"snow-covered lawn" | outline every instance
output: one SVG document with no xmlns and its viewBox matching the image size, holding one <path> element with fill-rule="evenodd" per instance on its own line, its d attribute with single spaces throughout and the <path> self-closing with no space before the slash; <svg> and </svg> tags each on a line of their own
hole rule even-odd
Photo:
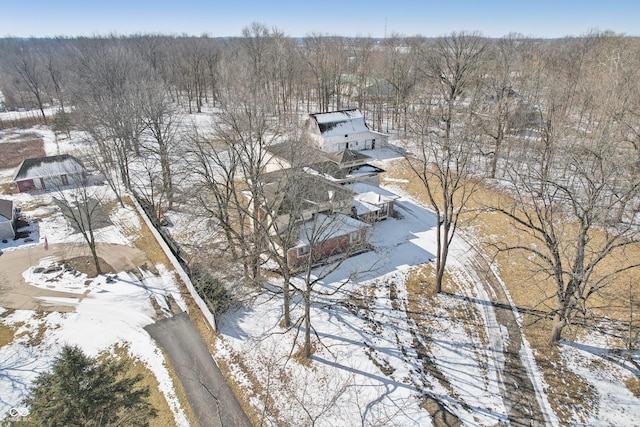
<svg viewBox="0 0 640 427">
<path fill-rule="evenodd" d="M 431 425 L 433 420 L 426 407 L 436 401 L 466 425 L 494 425 L 508 422 L 509 405 L 504 397 L 504 353 L 508 338 L 496 320 L 493 306 L 482 302 L 491 301 L 491 294 L 467 258 L 471 250 L 468 235 L 455 238 L 449 262 L 450 273 L 462 287 L 459 298 L 445 294 L 432 297 L 428 325 L 416 324 L 405 283 L 411 268 L 435 257 L 435 216 L 392 186 L 390 190 L 402 195 L 395 207 L 402 218 L 391 218 L 375 225 L 370 241 L 377 250 L 351 258 L 324 280 L 320 290 L 331 291 L 356 271 L 355 279 L 333 296 L 316 295 L 312 315 L 315 345 L 312 361 L 306 364 L 296 354 L 302 343 L 302 332 L 282 329 L 282 296 L 266 292 L 258 295 L 253 303 L 225 316 L 218 325 L 222 335 L 215 354 L 229 365 L 237 382 L 246 386 L 245 390 L 267 425 L 276 425 L 279 419 L 294 425 Z M 563 344 L 560 351 L 575 372 L 596 388 L 599 399 L 583 421 L 588 425 L 640 425 L 640 403 L 622 383 L 632 375 L 625 367 L 601 360 L 602 369 L 591 369 L 594 356 Z M 547 424 L 559 424 L 545 392 L 547 385 L 525 339 L 520 356 L 533 385 Z M 294 299 L 293 322 L 302 317 L 302 300 Z M 574 422 L 581 420 L 576 412 Z"/>
<path fill-rule="evenodd" d="M 78 345 L 87 355 L 96 356 L 103 352 L 113 350 L 115 345 L 127 347 L 130 355 L 144 363 L 155 375 L 174 415 L 177 425 L 188 425 L 186 417 L 175 395 L 172 382 L 162 353 L 143 327 L 154 322 L 154 311 L 149 298 L 155 298 L 166 305 L 163 298 L 157 297 L 170 294 L 180 296 L 172 273 L 162 270 L 159 277 L 146 272 L 143 281 L 128 273 L 120 273 L 108 283 L 105 276 L 94 279 L 88 285 L 86 276 L 70 272 L 36 273 L 31 269 L 25 272 L 25 279 L 35 286 L 41 286 L 51 289 L 52 276 L 56 276 L 53 286 L 56 290 L 86 294 L 79 304 L 76 299 L 48 298 L 50 303 L 74 305 L 76 311 L 67 313 L 51 312 L 47 313 L 24 310 L 13 311 L 2 318 L 3 325 L 16 328 L 14 340 L 0 349 L 0 418 L 6 416 L 12 408 L 19 408 L 21 400 L 27 395 L 29 386 L 38 373 L 48 370 L 63 345 Z M 51 260 L 44 260 L 42 266 L 48 266 Z"/>
</svg>

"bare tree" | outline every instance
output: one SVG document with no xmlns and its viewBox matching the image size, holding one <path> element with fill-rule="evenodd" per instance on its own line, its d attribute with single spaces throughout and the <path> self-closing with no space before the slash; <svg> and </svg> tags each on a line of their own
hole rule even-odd
<svg viewBox="0 0 640 427">
<path fill-rule="evenodd" d="M 54 199 L 62 211 L 64 216 L 75 230 L 80 233 L 89 248 L 97 275 L 103 274 L 97 252 L 96 232 L 109 221 L 105 216 L 101 204 L 102 197 L 97 188 L 91 185 L 84 171 L 75 168 L 67 170 L 64 178 L 56 183 Z"/>
<path fill-rule="evenodd" d="M 34 41 L 23 40 L 19 42 L 10 58 L 12 62 L 12 70 L 25 85 L 30 93 L 35 99 L 45 124 L 47 124 L 47 120 L 44 108 L 45 104 L 46 88 L 45 81 L 46 71 L 44 67 L 44 62 L 41 55 Z"/>
<path fill-rule="evenodd" d="M 244 218 L 245 204 L 241 191 L 242 187 L 241 176 L 237 154 L 234 150 L 229 150 L 225 143 L 204 135 L 195 128 L 189 138 L 189 148 L 186 155 L 191 161 L 187 162 L 187 168 L 193 179 L 191 198 L 200 211 L 204 212 L 204 216 L 213 219 L 216 225 L 221 228 L 226 238 L 226 248 L 232 256 L 233 261 L 239 260 L 241 255 L 238 250 L 242 246 L 243 238 L 247 224 Z"/>
<path fill-rule="evenodd" d="M 290 262 L 289 249 L 296 246 L 300 239 L 300 225 L 309 206 L 305 201 L 313 189 L 313 184 L 309 176 L 296 167 L 265 175 L 261 178 L 264 184 L 263 194 L 260 202 L 260 221 L 256 224 L 264 235 L 265 251 L 270 259 L 276 263 L 283 280 L 283 325 L 288 328 L 291 324 L 290 304 L 292 287 L 291 281 L 295 271 Z M 306 150 L 301 150 L 292 154 L 297 157 Z"/>
<path fill-rule="evenodd" d="M 348 258 L 361 251 L 366 247 L 367 229 L 361 225 L 353 225 L 352 218 L 337 212 L 328 212 L 314 215 L 312 219 L 301 224 L 299 233 L 301 240 L 306 246 L 307 253 L 299 267 L 299 284 L 293 283 L 302 296 L 304 308 L 304 313 L 301 320 L 304 324 L 304 337 L 302 355 L 307 359 L 311 358 L 313 352 L 311 337 L 312 326 L 311 307 L 319 296 L 327 297 L 337 293 L 354 279 L 361 272 L 355 271 L 348 272 L 339 284 L 333 289 L 329 288 L 319 289 L 321 284 L 333 273 L 337 271 Z M 335 247 L 334 239 L 341 240 L 341 244 Z M 329 260 L 320 264 L 318 262 L 328 258 Z M 345 229 L 352 230 L 345 235 Z M 316 333 L 316 339 L 320 340 Z M 370 270 L 370 266 L 365 269 Z"/>
<path fill-rule="evenodd" d="M 315 78 L 316 88 L 318 99 L 318 107 L 320 112 L 325 112 L 330 111 L 332 107 L 338 110 L 342 108 L 342 75 L 344 71 L 343 65 L 347 62 L 347 54 L 343 39 L 339 37 L 332 37 L 315 34 L 304 38 L 304 47 L 302 54 L 308 64 L 308 68 Z"/>
<path fill-rule="evenodd" d="M 126 189 L 131 189 L 130 165 L 132 156 L 139 153 L 139 141 L 144 125 L 141 117 L 139 102 L 142 96 L 139 90 L 144 75 L 141 70 L 141 64 L 122 46 L 113 40 L 97 39 L 80 46 L 76 65 L 77 83 L 74 89 L 74 100 L 76 104 L 76 114 L 79 127 L 84 130 L 93 142 L 99 146 L 98 150 L 107 167 L 116 168 L 120 179 Z"/>
<path fill-rule="evenodd" d="M 509 135 L 522 127 L 525 123 L 517 123 L 519 117 L 518 113 L 523 102 L 521 95 L 517 92 L 519 88 L 517 84 L 522 74 L 518 57 L 520 53 L 518 49 L 523 49 L 524 40 L 520 36 L 510 35 L 493 42 L 489 50 L 490 61 L 489 68 L 491 72 L 483 79 L 483 86 L 486 91 L 482 105 L 481 120 L 485 134 L 492 140 L 493 144 L 490 154 L 491 158 L 489 175 L 490 179 L 496 177 L 498 165 L 503 156 L 503 147 Z"/>
<path fill-rule="evenodd" d="M 174 194 L 172 165 L 176 160 L 176 147 L 178 140 L 177 132 L 180 125 L 179 115 L 162 84 L 153 82 L 149 82 L 144 89 L 139 103 L 141 116 L 145 131 L 150 135 L 149 141 L 143 140 L 142 146 L 149 153 L 159 160 L 161 171 L 161 187 L 163 198 L 167 203 L 166 209 L 172 210 L 174 202 Z M 158 214 L 160 218 L 165 207 L 160 207 Z"/>
<path fill-rule="evenodd" d="M 591 50 L 593 42 L 588 36 L 582 39 L 570 39 L 548 43 L 528 43 L 528 49 L 524 53 L 522 95 L 525 101 L 522 105 L 526 110 L 524 114 L 527 130 L 524 148 L 520 154 L 520 160 L 526 163 L 531 155 L 537 155 L 543 174 L 549 174 L 557 166 L 556 162 L 564 160 L 558 158 L 557 153 L 562 150 L 562 145 L 571 137 L 579 122 L 588 125 L 588 115 L 586 109 L 594 107 L 587 102 L 580 102 L 588 88 L 581 86 L 585 81 L 583 77 L 587 69 L 586 64 L 587 53 Z M 530 143 L 536 154 L 530 153 Z"/>
<path fill-rule="evenodd" d="M 291 323 L 290 306 L 292 279 L 300 268 L 297 262 L 301 251 L 304 252 L 304 261 L 314 263 L 318 260 L 308 253 L 313 249 L 310 245 L 299 246 L 302 241 L 307 241 L 309 236 L 304 235 L 305 225 L 312 218 L 318 219 L 318 213 L 327 211 L 331 213 L 335 210 L 346 212 L 350 212 L 351 193 L 344 188 L 307 173 L 303 169 L 313 158 L 315 154 L 310 147 L 305 147 L 295 143 L 280 144 L 279 149 L 289 151 L 285 156 L 292 167 L 265 174 L 261 177 L 263 184 L 262 197 L 259 201 L 259 221 L 256 225 L 261 228 L 265 245 L 265 250 L 270 260 L 275 262 L 283 279 L 283 292 L 284 296 L 283 307 L 284 315 L 283 324 L 288 327 Z M 338 221 L 334 224 L 327 224 L 323 227 L 337 226 Z"/>
<path fill-rule="evenodd" d="M 407 125 L 407 115 L 410 105 L 410 97 L 414 90 L 418 82 L 418 65 L 417 60 L 418 56 L 414 51 L 415 47 L 407 40 L 396 35 L 386 40 L 384 45 L 385 53 L 384 75 L 386 79 L 393 88 L 393 96 L 391 104 L 391 122 L 394 129 L 403 129 L 406 137 Z"/>
<path fill-rule="evenodd" d="M 576 318 L 589 314 L 589 300 L 611 284 L 620 273 L 640 267 L 639 260 L 627 257 L 624 250 L 640 243 L 640 235 L 633 219 L 638 212 L 637 208 L 625 210 L 626 221 L 611 223 L 610 219 L 618 212 L 622 200 L 637 198 L 640 187 L 638 179 L 626 173 L 629 163 L 619 145 L 608 140 L 608 127 L 600 130 L 591 138 L 585 138 L 565 149 L 562 157 L 570 171 L 569 176 L 563 177 L 556 169 L 551 176 L 533 158 L 527 168 L 511 170 L 514 198 L 502 202 L 496 209 L 505 215 L 515 227 L 523 231 L 533 241 L 499 246 L 502 251 L 522 251 L 530 255 L 528 259 L 538 271 L 548 276 L 554 286 L 551 300 L 554 304 L 549 309 L 554 319 L 549 339 L 553 343 L 561 339 L 564 328 L 573 324 Z M 618 176 L 630 177 L 621 181 Z M 617 263 L 609 262 L 614 257 Z"/>
<path fill-rule="evenodd" d="M 406 156 L 409 166 L 423 184 L 430 204 L 437 216 L 436 291 L 441 292 L 443 279 L 450 245 L 456 232 L 460 219 L 476 187 L 473 157 L 477 150 L 479 130 L 475 122 L 477 75 L 485 46 L 484 42 L 478 35 L 454 34 L 449 37 L 437 39 L 433 46 L 426 45 L 424 53 L 425 73 L 431 84 L 433 91 L 423 105 L 417 108 L 412 120 L 411 131 L 415 144 L 407 147 L 410 154 Z"/>
<path fill-rule="evenodd" d="M 234 79 L 232 75 L 223 75 L 228 83 L 227 92 L 220 94 L 220 107 L 216 113 L 212 115 L 213 127 L 211 138 L 214 143 L 200 146 L 195 153 L 199 159 L 198 165 L 206 187 L 210 190 L 212 201 L 222 204 L 232 201 L 231 206 L 220 206 L 210 212 L 223 222 L 233 221 L 226 230 L 227 236 L 233 235 L 232 228 L 238 230 L 239 234 L 236 241 L 240 246 L 246 277 L 254 281 L 258 279 L 260 260 L 263 242 L 259 228 L 248 226 L 258 220 L 258 210 L 259 202 L 262 198 L 262 184 L 260 180 L 268 147 L 281 136 L 281 129 L 276 118 L 271 113 L 271 109 L 264 91 L 255 91 Z M 229 186 L 226 191 L 220 186 Z"/>
</svg>

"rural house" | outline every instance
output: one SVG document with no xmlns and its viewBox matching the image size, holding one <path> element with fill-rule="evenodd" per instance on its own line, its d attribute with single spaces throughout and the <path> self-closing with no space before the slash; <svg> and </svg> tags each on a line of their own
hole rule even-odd
<svg viewBox="0 0 640 427">
<path fill-rule="evenodd" d="M 13 201 L 10 200 L 0 199 L 0 240 L 6 240 L 15 238 L 16 217 L 16 213 L 13 205 Z"/>
<path fill-rule="evenodd" d="M 354 151 L 379 148 L 387 145 L 388 135 L 370 130 L 365 121 L 363 114 L 358 109 L 352 109 L 332 112 L 309 114 L 304 129 L 306 139 L 320 150 L 331 153 L 338 153 L 347 149 Z"/>
<path fill-rule="evenodd" d="M 318 213 L 310 219 L 300 224 L 298 241 L 295 245 L 287 250 L 287 263 L 292 269 L 301 266 L 311 257 L 313 263 L 341 254 L 348 252 L 352 254 L 360 253 L 367 250 L 366 245 L 367 240 L 366 231 L 370 225 L 346 215 L 340 213 L 328 214 Z"/>
<path fill-rule="evenodd" d="M 345 187 L 331 182 L 319 176 L 306 173 L 298 169 L 285 169 L 263 174 L 261 179 L 263 186 L 263 197 L 258 208 L 258 219 L 271 235 L 289 235 L 280 241 L 290 241 L 287 247 L 280 247 L 281 253 L 286 253 L 287 261 L 291 268 L 297 268 L 312 257 L 314 262 L 339 254 L 364 247 L 366 243 L 366 230 L 370 225 L 348 215 L 352 210 L 353 192 Z"/>
<path fill-rule="evenodd" d="M 24 192 L 66 186 L 81 178 L 86 178 L 86 170 L 82 163 L 71 155 L 64 154 L 62 155 L 25 159 L 19 167 L 13 179 L 14 185 L 18 192 Z"/>
</svg>

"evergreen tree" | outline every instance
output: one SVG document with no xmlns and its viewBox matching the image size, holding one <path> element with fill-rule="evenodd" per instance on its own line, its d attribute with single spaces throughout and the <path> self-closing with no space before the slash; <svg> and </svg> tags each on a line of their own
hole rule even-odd
<svg viewBox="0 0 640 427">
<path fill-rule="evenodd" d="M 108 358 L 101 360 L 86 356 L 78 347 L 65 346 L 53 365 L 52 372 L 39 374 L 31 389 L 31 395 L 23 402 L 31 408 L 27 425 L 48 426 L 147 426 L 150 419 L 156 417 L 156 411 L 147 400 L 149 393 L 149 388 L 138 386 L 141 376 L 128 377 L 124 375 L 126 362 Z"/>
</svg>

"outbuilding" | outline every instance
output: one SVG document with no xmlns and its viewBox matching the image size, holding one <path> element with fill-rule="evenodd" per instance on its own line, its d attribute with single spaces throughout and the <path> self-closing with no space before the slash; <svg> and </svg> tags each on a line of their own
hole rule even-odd
<svg viewBox="0 0 640 427">
<path fill-rule="evenodd" d="M 82 163 L 74 157 L 68 154 L 61 155 L 33 158 L 23 160 L 16 173 L 13 180 L 18 192 L 26 192 L 34 190 L 42 190 L 50 188 L 57 188 L 74 184 L 78 182 L 82 179 L 86 178 L 86 170 Z"/>
</svg>

